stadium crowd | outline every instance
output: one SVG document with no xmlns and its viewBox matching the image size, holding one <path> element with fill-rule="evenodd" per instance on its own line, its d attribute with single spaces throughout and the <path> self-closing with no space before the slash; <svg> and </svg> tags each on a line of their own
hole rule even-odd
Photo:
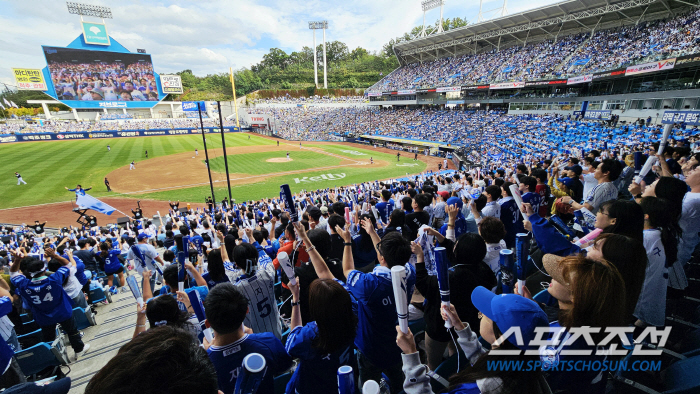
<svg viewBox="0 0 700 394">
<path fill-rule="evenodd" d="M 363 96 L 321 96 L 315 95 L 311 97 L 292 97 L 288 94 L 288 95 L 269 98 L 256 98 L 252 100 L 253 105 L 262 104 L 310 104 L 341 103 L 345 103 L 349 104 L 366 102 L 368 100 Z"/>
<path fill-rule="evenodd" d="M 566 36 L 557 39 L 474 54 L 467 54 L 420 63 L 412 63 L 397 69 L 369 88 L 367 92 L 380 92 L 416 88 L 482 84 L 509 81 L 533 80 L 568 77 L 609 70 L 631 65 L 700 52 L 700 40 L 697 35 L 700 30 L 700 10 L 696 10 L 670 19 L 645 22 L 634 25 Z"/>
<path fill-rule="evenodd" d="M 108 63 L 89 63 L 77 64 L 69 62 L 56 62 L 49 60 L 48 64 L 53 84 L 56 90 L 56 95 L 63 100 L 96 101 L 158 101 L 158 90 L 151 63 L 138 63 L 126 64 L 122 62 Z"/>
<path fill-rule="evenodd" d="M 198 116 L 197 118 L 153 119 L 118 121 L 113 120 L 83 121 L 48 120 L 40 124 L 36 123 L 24 125 L 19 125 L 15 123 L 5 124 L 0 124 L 0 134 L 39 133 L 91 132 L 98 131 L 112 131 L 162 129 L 175 129 L 200 128 L 200 122 Z M 213 119 L 205 118 L 203 121 L 204 127 L 218 127 L 219 123 L 218 119 Z M 224 119 L 224 126 L 236 126 L 235 120 Z"/>
<path fill-rule="evenodd" d="M 625 344 L 625 338 L 592 332 L 593 344 L 576 335 L 585 327 L 622 328 L 638 343 L 653 329 L 673 326 L 665 346 L 679 353 L 697 351 L 696 318 L 691 296 L 697 294 L 696 249 L 700 240 L 700 143 L 697 130 L 677 124 L 667 143 L 660 144 L 662 130 L 644 122 L 620 126 L 573 120 L 558 116 L 507 116 L 499 112 L 415 111 L 379 111 L 371 116 L 390 118 L 376 127 L 432 118 L 437 131 L 455 121 L 488 125 L 482 133 L 487 142 L 473 154 L 478 165 L 466 171 L 429 172 L 410 178 L 302 191 L 285 200 L 210 203 L 208 210 L 180 210 L 177 202 L 159 227 L 137 212 L 128 226 L 67 228 L 55 235 L 46 235 L 42 224 L 3 229 L 1 254 L 10 276 L 0 283 L 0 312 L 7 313 L 0 360 L 9 366 L 2 378 L 6 388 L 24 378 L 13 356 L 20 346 L 16 339 L 19 313 L 30 313 L 42 331 L 43 340 L 52 341 L 59 323 L 79 359 L 90 347 L 81 340 L 69 310 L 80 305 L 88 311 L 86 295 L 125 291 L 125 274 L 142 277 L 143 307 L 138 306 L 134 336 L 88 383 L 85 393 L 105 393 L 119 390 L 172 392 L 233 393 L 239 381 L 258 385 L 258 393 L 333 393 L 348 379 L 358 388 L 372 380 L 391 393 L 480 393 L 604 393 L 616 384 L 610 377 L 624 372 L 557 368 L 577 362 L 593 364 L 645 359 L 613 353 Z M 487 366 L 496 361 L 539 362 L 540 367 L 525 372 Z M 267 367 L 258 376 L 244 371 L 251 353 L 260 354 Z M 562 345 L 537 349 L 538 327 L 551 329 L 545 339 L 564 338 Z M 406 276 L 404 301 L 394 293 L 392 273 L 396 269 Z M 438 276 L 444 260 L 452 267 L 448 273 L 450 307 L 443 304 L 445 281 Z M 658 162 L 646 176 L 635 178 L 635 170 L 647 157 Z M 396 303 L 406 302 L 409 330 L 400 329 Z M 439 131 L 424 133 L 407 128 L 385 132 L 427 138 Z M 663 365 L 667 373 L 681 372 L 691 358 Z M 328 122 L 348 114 L 317 112 Z M 672 383 L 645 376 L 660 390 Z M 335 378 L 340 366 L 351 366 L 351 374 Z M 524 342 L 501 335 L 517 329 Z M 293 268 L 294 283 L 285 271 L 287 258 Z M 509 356 L 494 354 L 495 349 L 512 351 Z M 534 350 L 534 357 L 519 350 Z"/>
</svg>

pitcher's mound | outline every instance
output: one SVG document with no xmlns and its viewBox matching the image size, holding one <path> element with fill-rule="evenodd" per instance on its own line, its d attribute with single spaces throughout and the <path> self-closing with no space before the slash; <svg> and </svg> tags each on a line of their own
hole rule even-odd
<svg viewBox="0 0 700 394">
<path fill-rule="evenodd" d="M 266 162 L 276 163 L 293 161 L 293 159 L 279 158 L 269 158 L 271 159 L 267 159 Z"/>
</svg>

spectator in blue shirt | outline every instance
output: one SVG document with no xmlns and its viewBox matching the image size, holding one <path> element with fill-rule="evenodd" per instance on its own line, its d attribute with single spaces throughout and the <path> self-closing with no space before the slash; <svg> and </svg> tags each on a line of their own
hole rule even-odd
<svg viewBox="0 0 700 394">
<path fill-rule="evenodd" d="M 63 284 L 70 275 L 68 266 L 70 262 L 56 253 L 53 249 L 47 248 L 45 252 L 46 256 L 57 260 L 62 265 L 53 274 L 47 275 L 45 262 L 32 257 L 23 257 L 22 252 L 12 252 L 14 259 L 10 271 L 11 281 L 17 292 L 31 309 L 35 321 L 42 329 L 42 341 L 47 342 L 53 342 L 56 334 L 56 324 L 60 324 L 62 328 L 68 335 L 70 343 L 76 354 L 76 358 L 89 349 L 90 345 L 83 343 L 72 314 L 72 304 L 71 300 L 63 288 Z M 20 262 L 22 266 L 22 273 L 20 273 Z"/>
<path fill-rule="evenodd" d="M 358 323 L 352 300 L 349 294 L 335 279 L 315 279 L 309 287 L 309 307 L 312 321 L 302 326 L 299 299 L 299 283 L 288 285 L 293 295 L 290 333 L 286 341 L 285 347 L 290 356 L 300 359 L 300 363 L 287 386 L 286 392 L 304 394 L 338 392 L 336 372 L 340 366 L 349 365 L 356 371 L 356 362 L 353 343 L 355 338 Z M 351 249 L 345 248 L 347 253 Z"/>
<path fill-rule="evenodd" d="M 361 384 L 369 380 L 380 381 L 384 372 L 389 379 L 392 392 L 400 392 L 403 380 L 400 351 L 394 340 L 394 329 L 397 319 L 393 289 L 391 279 L 391 268 L 395 266 L 404 266 L 407 273 L 407 299 L 411 299 L 416 279 L 415 267 L 408 262 L 412 254 L 409 241 L 397 232 L 392 232 L 380 239 L 371 220 L 363 219 L 362 226 L 371 237 L 375 247 L 379 264 L 371 273 L 363 273 L 355 269 L 351 253 L 343 253 L 343 273 L 347 277 L 346 288 L 358 303 L 358 312 L 359 328 L 355 343 L 359 351 L 358 362 Z M 333 279 L 332 274 L 309 240 L 302 226 L 295 222 L 295 228 L 306 247 L 316 272 L 321 279 Z M 336 232 L 342 236 L 346 250 L 352 247 L 352 238 L 349 231 L 336 227 Z"/>
<path fill-rule="evenodd" d="M 232 284 L 225 283 L 214 286 L 204 302 L 206 317 L 214 333 L 214 338 L 207 351 L 217 373 L 219 390 L 226 394 L 233 394 L 236 383 L 236 378 L 240 373 L 244 357 L 251 353 L 259 353 L 265 358 L 266 366 L 263 379 L 257 393 L 262 394 L 274 394 L 274 376 L 288 369 L 292 365 L 292 360 L 285 350 L 280 340 L 270 332 L 254 334 L 242 324 L 246 315 L 249 311 L 247 298 Z"/>
</svg>

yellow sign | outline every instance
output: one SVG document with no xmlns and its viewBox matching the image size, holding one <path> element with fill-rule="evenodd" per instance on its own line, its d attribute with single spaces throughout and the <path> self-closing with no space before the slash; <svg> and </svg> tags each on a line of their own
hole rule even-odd
<svg viewBox="0 0 700 394">
<path fill-rule="evenodd" d="M 13 73 L 19 90 L 35 90 L 46 91 L 47 87 L 46 83 L 44 79 L 42 71 L 38 69 L 27 69 L 13 68 Z"/>
</svg>

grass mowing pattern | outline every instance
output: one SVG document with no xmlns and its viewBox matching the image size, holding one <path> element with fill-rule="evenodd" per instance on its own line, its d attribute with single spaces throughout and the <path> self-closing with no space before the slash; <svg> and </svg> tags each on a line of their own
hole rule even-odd
<svg viewBox="0 0 700 394">
<path fill-rule="evenodd" d="M 293 193 L 297 193 L 303 189 L 310 190 L 323 189 L 381 179 L 406 177 L 406 173 L 418 173 L 426 170 L 426 163 L 418 161 L 414 162 L 410 159 L 396 164 L 396 157 L 389 154 L 380 154 L 372 151 L 372 157 L 376 160 L 384 160 L 393 159 L 394 161 L 389 161 L 389 166 L 381 167 L 368 165 L 360 167 L 344 167 L 323 171 L 310 171 L 299 174 L 278 176 L 257 183 L 232 187 L 232 197 L 238 202 L 246 200 L 256 200 L 262 198 L 270 198 L 279 197 L 279 188 L 281 184 L 289 184 Z M 147 199 L 166 200 L 170 199 L 184 201 L 203 202 L 206 196 L 211 195 L 209 186 L 196 187 L 138 195 L 139 198 Z M 219 201 L 228 196 L 228 191 L 224 182 L 216 182 L 215 187 L 215 197 Z M 335 179 L 318 179 L 314 181 L 308 178 L 319 177 L 324 174 L 328 178 L 328 174 L 332 174 Z M 414 166 L 405 167 L 396 165 L 417 164 Z M 339 147 L 343 149 L 354 150 L 354 148 Z M 351 156 L 354 158 L 366 156 Z M 328 146 L 322 146 L 325 150 Z"/>
<path fill-rule="evenodd" d="M 295 171 L 323 167 L 336 166 L 340 164 L 342 159 L 310 151 L 294 151 L 290 153 L 291 161 L 286 161 L 286 152 L 284 151 L 276 151 L 274 152 L 266 152 L 230 155 L 228 157 L 228 165 L 230 173 L 257 175 L 279 172 Z M 225 173 L 225 165 L 223 155 L 210 160 L 212 171 L 221 173 Z M 276 158 L 285 160 L 284 162 L 267 162 L 266 160 Z"/>
<path fill-rule="evenodd" d="M 0 178 L 0 209 L 37 204 L 70 200 L 73 195 L 65 190 L 64 186 L 72 188 L 77 184 L 87 187 L 95 187 L 89 193 L 98 198 L 108 196 L 103 181 L 105 175 L 117 168 L 128 165 L 134 159 L 137 164 L 145 159 L 144 152 L 148 150 L 150 158 L 200 150 L 200 157 L 204 158 L 202 135 L 174 135 L 169 136 L 76 140 L 72 141 L 58 141 L 26 142 L 0 145 L 0 167 L 5 175 Z M 249 140 L 247 135 L 235 133 L 225 133 L 227 147 L 239 147 L 277 144 L 273 141 L 254 136 Z M 207 134 L 208 149 L 221 149 L 222 144 L 220 134 Z M 15 171 L 19 172 L 28 184 L 17 186 L 17 180 L 14 176 Z M 111 147 L 111 152 L 106 151 L 108 143 Z"/>
</svg>

